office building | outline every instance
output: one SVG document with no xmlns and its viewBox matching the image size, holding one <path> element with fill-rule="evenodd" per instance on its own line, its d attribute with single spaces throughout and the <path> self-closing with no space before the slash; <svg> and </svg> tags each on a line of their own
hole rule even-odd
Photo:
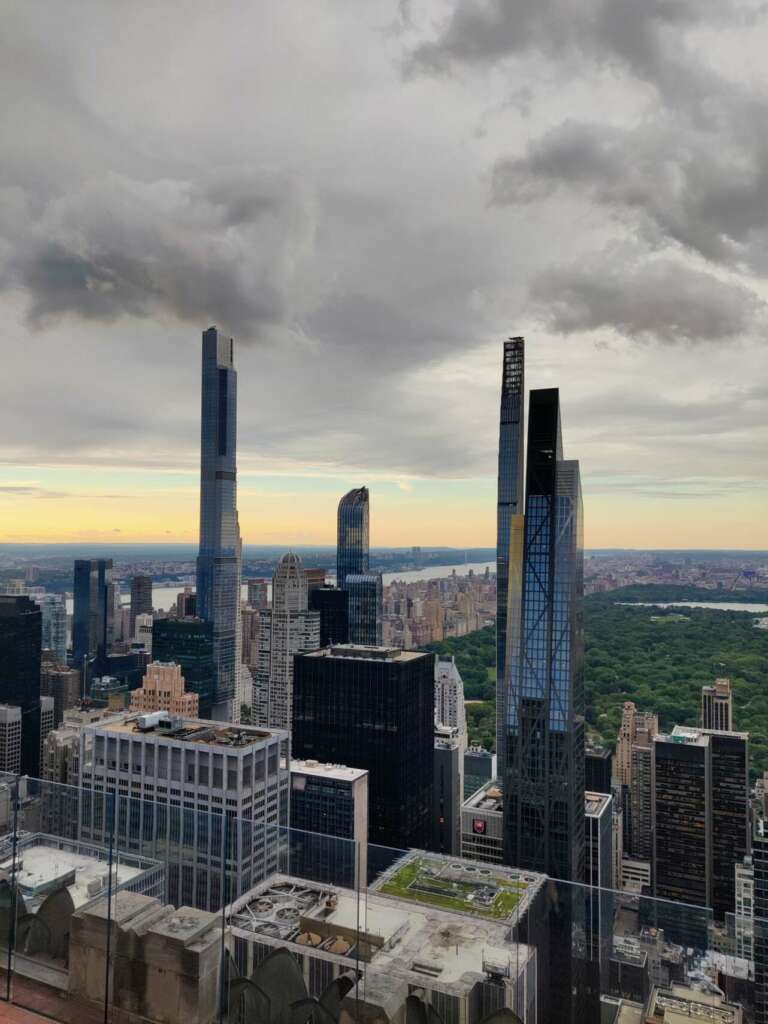
<svg viewBox="0 0 768 1024">
<path fill-rule="evenodd" d="M 349 642 L 349 594 L 346 590 L 328 586 L 313 588 L 308 594 L 309 608 L 319 613 L 320 642 L 318 646 L 325 647 Z"/>
<path fill-rule="evenodd" d="M 119 849 L 161 857 L 167 862 L 169 902 L 214 911 L 277 870 L 282 831 L 288 826 L 289 776 L 289 734 L 282 732 L 267 732 L 243 726 L 172 716 L 163 711 L 145 715 L 123 714 L 80 730 L 81 818 L 81 839 L 101 844 L 107 836 L 105 823 L 99 811 L 104 791 L 117 793 L 116 840 Z"/>
<path fill-rule="evenodd" d="M 351 574 L 346 577 L 345 586 L 349 596 L 349 631 L 350 643 L 365 646 L 380 646 L 382 641 L 383 617 L 383 587 L 381 574 L 369 574 L 359 575 Z"/>
<path fill-rule="evenodd" d="M 754 915 L 753 948 L 755 988 L 754 997 L 754 1016 L 755 1024 L 768 1024 L 768 822 L 762 817 L 757 816 L 754 822 L 752 833 L 752 848 Z"/>
<path fill-rule="evenodd" d="M 66 710 L 62 723 L 47 735 L 43 744 L 43 755 L 41 767 L 41 779 L 76 788 L 80 785 L 80 732 L 83 727 L 112 717 L 115 713 L 108 708 L 98 707 L 88 701 L 79 706 Z M 74 810 L 67 811 L 67 818 L 60 820 L 58 827 L 46 826 L 49 832 L 56 834 L 68 834 L 60 830 L 64 827 L 63 821 L 70 820 L 77 826 L 77 793 L 73 803 Z"/>
<path fill-rule="evenodd" d="M 254 578 L 246 581 L 247 587 L 247 603 L 251 608 L 258 609 L 266 609 L 269 605 L 269 598 L 270 580 L 265 578 Z"/>
<path fill-rule="evenodd" d="M 82 671 L 84 663 L 103 658 L 110 652 L 113 640 L 114 588 L 112 581 L 113 560 L 97 559 L 76 559 L 74 565 L 74 595 L 72 629 L 72 653 L 74 666 Z"/>
<path fill-rule="evenodd" d="M 497 864 L 503 863 L 504 822 L 502 792 L 497 780 L 490 780 L 463 802 L 461 813 L 461 856 L 467 859 Z"/>
<path fill-rule="evenodd" d="M 185 586 L 183 591 L 177 595 L 176 606 L 176 618 L 181 619 L 191 617 L 195 617 L 197 613 L 196 604 L 196 595 L 190 586 Z"/>
<path fill-rule="evenodd" d="M 590 792 L 610 795 L 612 791 L 611 781 L 612 777 L 612 755 L 608 749 L 600 746 L 587 745 L 585 752 L 585 791 Z"/>
<path fill-rule="evenodd" d="M 134 627 L 133 643 L 142 648 L 151 656 L 152 652 L 153 624 L 153 614 L 141 613 L 136 616 Z"/>
<path fill-rule="evenodd" d="M 346 586 L 347 575 L 367 575 L 369 567 L 369 493 L 367 487 L 350 490 L 339 502 L 337 517 L 337 555 L 336 586 L 342 589 Z"/>
<path fill-rule="evenodd" d="M 282 557 L 273 578 L 271 608 L 262 612 L 259 629 L 258 654 L 253 688 L 252 723 L 263 727 L 290 729 L 292 717 L 294 663 L 295 655 L 318 649 L 320 645 L 320 612 L 309 611 L 306 576 L 300 556 L 290 552 Z"/>
<path fill-rule="evenodd" d="M 507 625 L 508 603 L 511 595 L 515 620 L 519 617 L 520 597 L 519 550 L 511 554 L 516 563 L 512 575 L 512 596 L 510 592 L 510 547 L 513 537 L 512 520 L 523 513 L 524 489 L 523 461 L 524 451 L 523 431 L 524 421 L 524 338 L 516 337 L 504 342 L 503 353 L 498 458 L 497 499 L 497 553 L 496 669 L 497 687 L 497 749 L 503 761 L 506 738 L 505 720 L 506 676 Z M 512 640 L 518 642 L 518 627 L 515 621 Z"/>
<path fill-rule="evenodd" d="M 135 623 L 138 615 L 152 615 L 153 611 L 152 590 L 154 581 L 150 575 L 139 574 L 131 577 L 130 582 L 130 629 L 131 635 L 135 635 Z"/>
<path fill-rule="evenodd" d="M 610 795 L 586 791 L 585 797 L 586 871 L 585 881 L 588 885 L 610 890 L 612 886 L 613 871 L 611 858 L 612 840 L 612 799 Z"/>
<path fill-rule="evenodd" d="M 397 848 L 427 847 L 431 836 L 433 795 L 434 676 L 432 655 L 387 648 L 341 645 L 294 657 L 293 748 L 295 757 L 344 764 L 369 771 L 369 836 L 371 843 Z"/>
<path fill-rule="evenodd" d="M 612 797 L 603 793 L 586 791 L 584 795 L 585 815 L 586 884 L 600 891 L 589 893 L 586 899 L 585 936 L 588 948 L 588 970 L 591 976 L 591 984 L 599 993 L 607 989 L 608 967 L 612 944 L 614 904 L 614 898 L 611 892 L 614 870 L 612 854 L 612 832 L 613 828 Z"/>
<path fill-rule="evenodd" d="M 181 620 L 165 619 L 156 619 L 153 623 L 152 647 L 154 660 L 166 663 L 173 662 L 179 665 L 184 678 L 186 691 L 197 694 L 199 701 L 199 713 L 202 718 L 209 718 L 212 710 L 214 690 L 214 651 L 213 624 L 193 617 Z"/>
<path fill-rule="evenodd" d="M 464 755 L 464 798 L 466 799 L 483 786 L 497 779 L 497 755 L 480 746 L 474 745 L 467 748 Z"/>
<path fill-rule="evenodd" d="M 240 614 L 241 545 L 236 500 L 236 447 L 237 377 L 233 361 L 233 340 L 220 335 L 214 326 L 203 332 L 202 357 L 200 525 L 199 553 L 197 561 L 197 615 L 213 625 L 214 665 L 214 685 L 211 714 L 216 720 L 229 721 L 239 714 Z"/>
<path fill-rule="evenodd" d="M 360 769 L 308 760 L 292 760 L 291 765 L 290 814 L 290 872 L 302 878 L 360 889 L 367 884 L 368 806 L 368 772 Z"/>
<path fill-rule="evenodd" d="M 115 712 L 123 711 L 130 704 L 130 689 L 128 683 L 114 676 L 106 675 L 92 679 L 89 696 L 90 700 L 95 704 L 109 709 Z"/>
<path fill-rule="evenodd" d="M 44 696 L 41 695 L 40 712 L 40 726 L 41 748 L 40 753 L 42 765 L 42 759 L 43 745 L 46 738 L 55 727 L 54 712 L 54 701 L 52 697 Z"/>
<path fill-rule="evenodd" d="M 67 647 L 67 615 L 65 602 L 62 596 L 58 594 L 43 594 L 32 596 L 41 611 L 41 649 L 52 652 L 58 662 L 66 665 Z"/>
<path fill-rule="evenodd" d="M 466 740 L 457 727 L 436 723 L 434 738 L 434 775 L 432 820 L 434 832 L 428 847 L 435 852 L 457 856 L 461 856 L 461 811 L 463 799 L 464 775 L 463 756 Z"/>
<path fill-rule="evenodd" d="M 326 570 L 321 567 L 310 567 L 304 569 L 307 582 L 308 595 L 311 595 L 313 590 L 324 587 L 326 583 Z"/>
<path fill-rule="evenodd" d="M 42 617 L 40 609 L 29 597 L 0 595 L 0 701 L 21 708 L 21 745 L 20 772 L 36 777 L 39 773 L 40 751 L 40 685 Z"/>
<path fill-rule="evenodd" d="M 735 865 L 735 901 L 734 924 L 735 956 L 750 961 L 754 959 L 755 885 L 755 877 L 753 861 L 751 855 L 746 855 L 742 862 Z"/>
<path fill-rule="evenodd" d="M 258 662 L 258 649 L 259 639 L 262 623 L 262 610 L 246 606 L 241 609 L 242 635 L 241 657 L 243 666 L 247 666 L 255 673 Z"/>
<path fill-rule="evenodd" d="M 523 529 L 521 610 L 519 627 L 514 617 L 509 623 L 508 693 L 505 699 L 506 763 L 502 768 L 505 799 L 505 855 L 507 862 L 522 868 L 545 872 L 558 879 L 582 881 L 584 877 L 584 777 L 583 634 L 582 618 L 583 578 L 582 503 L 578 462 L 563 460 L 558 390 L 531 391 L 529 407 L 525 520 Z"/>
<path fill-rule="evenodd" d="M 722 921 L 735 906 L 735 865 L 742 862 L 748 848 L 749 806 L 748 781 L 748 734 L 715 732 L 676 726 L 671 734 L 655 736 L 652 749 L 653 879 L 655 895 L 660 898 L 705 907 L 711 907 L 716 920 Z"/>
<path fill-rule="evenodd" d="M 20 707 L 6 704 L 0 704 L 0 772 L 18 774 L 21 768 L 22 716 Z"/>
<path fill-rule="evenodd" d="M 43 661 L 41 665 L 40 688 L 41 695 L 53 698 L 54 704 L 54 729 L 60 725 L 67 709 L 77 706 L 82 696 L 80 672 L 76 669 L 67 667 L 65 663 L 61 664 Z"/>
<path fill-rule="evenodd" d="M 148 665 L 141 687 L 130 694 L 130 706 L 132 711 L 147 712 L 166 711 L 173 715 L 179 715 L 189 718 L 197 718 L 199 709 L 199 696 L 195 693 L 186 691 L 181 668 L 178 664 L 155 661 Z"/>
<path fill-rule="evenodd" d="M 733 697 L 729 678 L 717 678 L 712 686 L 702 686 L 702 728 L 711 730 L 724 731 L 733 731 Z"/>
<path fill-rule="evenodd" d="M 437 655 L 435 661 L 435 723 L 455 728 L 466 743 L 467 731 L 463 681 L 456 665 L 454 656 L 448 655 Z"/>
</svg>

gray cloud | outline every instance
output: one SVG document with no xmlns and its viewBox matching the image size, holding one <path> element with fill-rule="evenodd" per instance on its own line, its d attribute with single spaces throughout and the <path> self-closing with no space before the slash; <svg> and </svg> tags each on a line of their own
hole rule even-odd
<svg viewBox="0 0 768 1024">
<path fill-rule="evenodd" d="M 625 262 L 620 256 L 611 260 L 610 256 L 601 260 L 552 269 L 539 275 L 532 284 L 531 295 L 535 307 L 550 329 L 563 334 L 612 328 L 632 339 L 661 341 L 721 341 L 741 337 L 754 331 L 763 320 L 764 305 L 751 291 L 740 284 L 721 280 L 711 274 L 670 258 Z"/>
</svg>

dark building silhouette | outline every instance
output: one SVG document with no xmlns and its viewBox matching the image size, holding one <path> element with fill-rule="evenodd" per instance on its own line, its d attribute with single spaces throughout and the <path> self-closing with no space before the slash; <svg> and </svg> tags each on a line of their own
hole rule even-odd
<svg viewBox="0 0 768 1024">
<path fill-rule="evenodd" d="M 330 763 L 345 764 L 369 771 L 369 842 L 399 849 L 414 847 L 426 848 L 430 842 L 433 793 L 434 683 L 434 655 L 383 648 L 368 648 L 346 644 L 294 657 L 293 734 L 292 755 Z"/>
<path fill-rule="evenodd" d="M 754 992 L 754 1024 L 768 1024 L 768 822 L 759 817 L 755 822 L 752 837 L 752 859 L 754 874 L 754 931 L 753 950 L 755 987 Z"/>
<path fill-rule="evenodd" d="M 82 671 L 84 662 L 102 658 L 110 651 L 113 638 L 113 608 L 112 559 L 76 559 L 74 565 L 74 596 L 72 630 L 72 649 L 74 666 Z"/>
<path fill-rule="evenodd" d="M 40 682 L 41 658 L 42 615 L 38 606 L 29 597 L 0 595 L 0 702 L 17 706 L 21 709 L 21 747 L 20 772 L 39 778 L 40 758 Z"/>
<path fill-rule="evenodd" d="M 509 565 L 512 517 L 522 513 L 524 494 L 523 456 L 524 452 L 523 430 L 524 402 L 524 338 L 516 337 L 505 341 L 503 352 L 498 461 L 497 532 L 497 554 L 496 677 L 499 682 L 497 690 L 497 751 L 500 763 L 503 764 L 506 735 L 504 727 L 504 687 L 507 635 L 507 615 L 509 592 Z M 519 592 L 519 578 L 515 582 Z"/>
<path fill-rule="evenodd" d="M 369 574 L 360 575 L 350 574 L 346 578 L 345 584 L 349 599 L 349 642 L 365 646 L 376 646 L 381 644 L 383 629 L 383 586 L 381 574 Z"/>
<path fill-rule="evenodd" d="M 132 577 L 130 583 L 130 637 L 133 638 L 135 631 L 135 622 L 137 614 L 153 614 L 152 592 L 153 580 L 149 575 L 140 574 Z"/>
<path fill-rule="evenodd" d="M 347 643 L 349 639 L 349 628 L 348 609 L 349 596 L 348 591 L 334 587 L 318 587 L 308 591 L 309 603 L 309 609 L 320 613 L 320 647 Z"/>
<path fill-rule="evenodd" d="M 187 692 L 197 693 L 199 700 L 199 717 L 205 719 L 210 718 L 214 696 L 214 651 L 213 624 L 198 618 L 187 618 L 182 620 L 164 619 L 155 619 L 153 623 L 152 644 L 152 657 L 156 661 L 177 663 L 181 668 Z"/>
<path fill-rule="evenodd" d="M 612 791 L 611 785 L 612 759 L 611 753 L 607 748 L 591 746 L 585 749 L 585 791 L 590 792 L 611 795 Z"/>
</svg>

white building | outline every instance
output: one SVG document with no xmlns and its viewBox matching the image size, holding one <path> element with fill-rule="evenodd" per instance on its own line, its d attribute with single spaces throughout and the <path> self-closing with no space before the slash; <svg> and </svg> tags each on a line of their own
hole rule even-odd
<svg viewBox="0 0 768 1024">
<path fill-rule="evenodd" d="M 735 913 L 734 917 L 735 951 L 735 956 L 748 960 L 754 960 L 754 922 L 755 918 L 754 897 L 754 867 L 751 856 L 746 855 L 742 863 L 735 864 Z"/>
<path fill-rule="evenodd" d="M 306 574 L 299 556 L 289 552 L 283 556 L 273 577 L 272 609 L 261 612 L 258 645 L 257 664 L 253 687 L 252 722 L 266 728 L 290 729 L 292 721 L 293 666 L 294 655 L 315 650 L 320 647 L 320 612 L 308 610 L 308 591 Z"/>
<path fill-rule="evenodd" d="M 164 858 L 168 865 L 168 896 L 171 903 L 212 911 L 275 871 L 289 817 L 289 733 L 194 719 L 187 719 L 158 712 L 142 715 L 123 713 L 82 729 L 80 736 L 80 773 L 81 785 L 80 836 L 90 841 L 103 842 L 108 836 L 103 804 L 105 793 L 117 796 L 116 839 L 121 849 Z"/>
<path fill-rule="evenodd" d="M 18 774 L 20 770 L 21 758 L 21 735 L 22 727 L 21 708 L 13 705 L 0 704 L 0 772 Z"/>
<path fill-rule="evenodd" d="M 463 681 L 457 667 L 453 656 L 444 656 L 438 655 L 435 662 L 435 723 L 455 728 L 464 739 L 465 749 L 467 732 L 465 709 Z"/>
<path fill-rule="evenodd" d="M 148 613 L 137 614 L 135 622 L 134 643 L 141 645 L 151 656 L 152 650 L 153 616 Z"/>
</svg>

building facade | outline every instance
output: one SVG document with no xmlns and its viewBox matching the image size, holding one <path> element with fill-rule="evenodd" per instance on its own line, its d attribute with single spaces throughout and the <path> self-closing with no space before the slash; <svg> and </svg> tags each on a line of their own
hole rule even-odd
<svg viewBox="0 0 768 1024">
<path fill-rule="evenodd" d="M 22 716 L 20 707 L 6 704 L 0 704 L 0 772 L 19 774 L 21 770 Z"/>
<path fill-rule="evenodd" d="M 74 565 L 74 595 L 72 629 L 72 650 L 74 666 L 82 671 L 84 661 L 106 657 L 112 647 L 114 624 L 114 592 L 112 580 L 113 563 L 111 559 L 76 559 Z"/>
<path fill-rule="evenodd" d="M 36 777 L 39 775 L 40 755 L 40 690 L 42 615 L 36 604 L 29 597 L 0 595 L 0 701 L 21 708 L 21 743 L 20 772 Z"/>
<path fill-rule="evenodd" d="M 336 585 L 340 588 L 345 588 L 347 575 L 363 575 L 368 573 L 369 563 L 369 494 L 367 486 L 348 491 L 340 500 L 337 515 L 337 554 Z"/>
<path fill-rule="evenodd" d="M 42 617 L 41 622 L 42 633 L 41 638 L 42 649 L 52 652 L 58 662 L 66 665 L 67 647 L 67 618 L 66 605 L 62 596 L 58 594 L 43 594 L 32 598 L 40 608 Z"/>
<path fill-rule="evenodd" d="M 153 579 L 150 575 L 138 574 L 131 577 L 130 584 L 130 636 L 135 635 L 135 624 L 137 615 L 144 614 L 152 615 L 153 611 L 152 593 L 153 585 Z"/>
<path fill-rule="evenodd" d="M 705 729 L 723 731 L 733 731 L 733 697 L 729 678 L 717 678 L 712 686 L 702 686 L 702 727 Z"/>
<path fill-rule="evenodd" d="M 152 649 L 155 660 L 166 663 L 173 662 L 179 665 L 185 681 L 186 690 L 198 696 L 200 717 L 210 717 L 213 705 L 215 672 L 213 624 L 194 617 L 179 620 L 157 619 L 153 621 Z"/>
<path fill-rule="evenodd" d="M 468 859 L 498 864 L 502 864 L 504 860 L 503 842 L 504 838 L 504 822 L 502 792 L 497 780 L 490 780 L 463 802 L 461 813 L 461 856 Z"/>
<path fill-rule="evenodd" d="M 314 760 L 294 760 L 291 765 L 290 816 L 290 872 L 300 877 L 359 889 L 367 884 L 368 800 L 368 772 L 362 769 L 330 764 L 322 764 Z"/>
<path fill-rule="evenodd" d="M 211 713 L 216 720 L 230 721 L 239 714 L 240 616 L 241 546 L 237 509 L 236 425 L 237 413 L 237 377 L 233 360 L 233 340 L 220 335 L 214 326 L 203 332 L 202 355 L 200 526 L 199 554 L 197 560 L 197 614 L 213 626 L 214 679 Z"/>
<path fill-rule="evenodd" d="M 466 749 L 467 726 L 464 699 L 464 685 L 454 657 L 450 655 L 437 655 L 435 661 L 435 722 L 456 729 L 460 737 L 464 737 L 464 745 Z"/>
<path fill-rule="evenodd" d="M 524 419 L 524 338 L 516 337 L 505 341 L 503 351 L 498 460 L 497 525 L 497 546 L 496 677 L 499 682 L 497 693 L 497 720 L 500 724 L 497 739 L 497 751 L 503 760 L 506 740 L 505 719 L 505 684 L 510 568 L 510 547 L 513 537 L 512 526 L 513 518 L 523 512 L 524 490 L 524 443 L 523 439 Z M 519 573 L 513 573 L 515 616 L 519 607 Z M 511 556 L 519 560 L 519 552 Z"/>
<path fill-rule="evenodd" d="M 320 648 L 320 613 L 308 609 L 307 579 L 300 557 L 291 552 L 282 557 L 273 578 L 271 609 L 263 611 L 260 618 L 257 658 L 253 689 L 252 722 L 263 727 L 290 729 L 292 720 L 294 659 L 297 654 Z"/>
<path fill-rule="evenodd" d="M 179 715 L 189 718 L 197 718 L 199 710 L 199 698 L 197 694 L 186 691 L 181 668 L 178 664 L 155 661 L 148 665 L 141 688 L 131 692 L 130 699 L 131 710 L 145 712 L 166 711 L 173 715 Z"/>
<path fill-rule="evenodd" d="M 383 616 L 383 587 L 381 574 L 351 574 L 346 577 L 345 585 L 349 598 L 349 631 L 350 643 L 365 646 L 379 646 L 382 642 Z"/>
<path fill-rule="evenodd" d="M 369 836 L 371 843 L 393 848 L 428 847 L 431 836 L 433 797 L 434 678 L 432 655 L 384 648 L 343 645 L 296 656 L 294 664 L 293 745 L 295 757 L 346 764 L 369 771 Z"/>
<path fill-rule="evenodd" d="M 466 740 L 457 727 L 436 723 L 434 738 L 434 776 L 432 821 L 433 833 L 429 848 L 435 852 L 457 856 L 461 856 L 461 809 L 463 801 L 464 775 L 463 757 Z"/>
<path fill-rule="evenodd" d="M 77 706 L 82 696 L 80 672 L 76 669 L 67 667 L 65 663 L 53 663 L 44 661 L 41 666 L 41 678 L 40 685 L 41 695 L 52 697 L 54 701 L 54 727 L 59 727 L 67 709 Z"/>
<path fill-rule="evenodd" d="M 103 794 L 112 793 L 117 800 L 115 837 L 120 849 L 167 860 L 169 902 L 214 911 L 277 870 L 289 814 L 289 734 L 196 719 L 184 719 L 159 712 L 147 715 L 123 714 L 83 728 L 80 733 L 80 776 L 81 782 L 80 839 L 102 844 L 109 835 L 103 811 Z"/>
<path fill-rule="evenodd" d="M 349 591 L 336 587 L 324 586 L 311 589 L 308 596 L 310 610 L 318 612 L 320 617 L 320 647 L 349 643 Z"/>
</svg>

